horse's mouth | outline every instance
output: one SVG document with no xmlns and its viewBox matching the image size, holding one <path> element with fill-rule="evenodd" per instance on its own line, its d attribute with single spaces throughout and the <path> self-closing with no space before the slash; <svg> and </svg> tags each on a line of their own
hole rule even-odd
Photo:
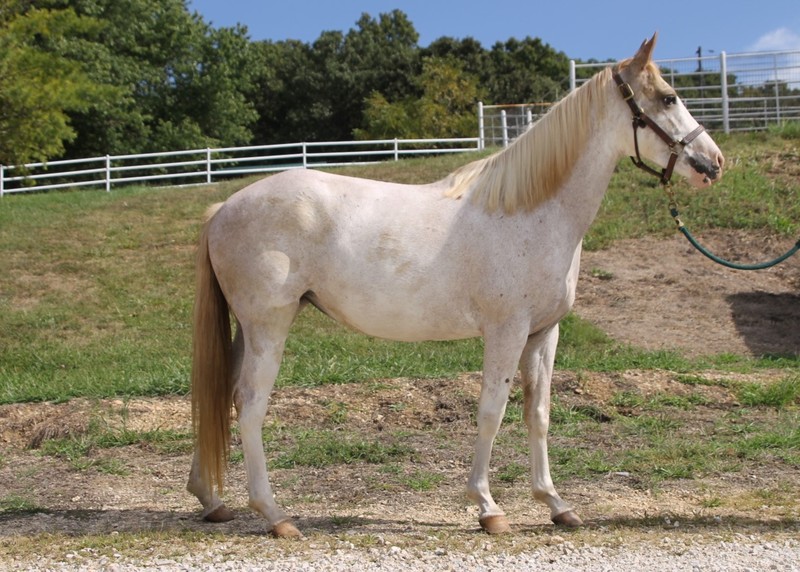
<svg viewBox="0 0 800 572">
<path fill-rule="evenodd" d="M 720 178 L 721 174 L 721 167 L 712 163 L 708 158 L 703 157 L 698 159 L 698 158 L 691 156 L 688 159 L 689 165 L 698 173 L 704 176 L 702 180 L 704 184 L 710 184 Z"/>
</svg>

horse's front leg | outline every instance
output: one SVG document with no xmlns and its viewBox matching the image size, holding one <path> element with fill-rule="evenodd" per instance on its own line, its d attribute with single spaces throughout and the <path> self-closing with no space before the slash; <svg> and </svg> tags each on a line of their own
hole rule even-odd
<svg viewBox="0 0 800 572">
<path fill-rule="evenodd" d="M 489 489 L 489 465 L 494 440 L 501 424 L 520 355 L 527 336 L 527 330 L 523 328 L 505 328 L 484 333 L 484 364 L 483 379 L 477 414 L 477 437 L 472 467 L 467 486 L 467 494 L 479 507 L 479 521 L 482 528 L 490 534 L 509 533 L 510 528 L 503 512 L 494 501 Z"/>
<path fill-rule="evenodd" d="M 524 417 L 529 433 L 529 445 L 533 495 L 535 499 L 547 504 L 551 512 L 551 519 L 555 524 L 574 527 L 582 525 L 582 521 L 567 503 L 563 501 L 555 490 L 550 473 L 548 457 L 547 442 L 550 408 L 550 387 L 559 332 L 558 324 L 548 330 L 530 336 L 522 354 L 520 363 L 524 393 Z"/>
</svg>

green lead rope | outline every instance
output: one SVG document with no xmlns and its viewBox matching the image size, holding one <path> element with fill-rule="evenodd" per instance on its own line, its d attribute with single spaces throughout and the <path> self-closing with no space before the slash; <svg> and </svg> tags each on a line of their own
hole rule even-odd
<svg viewBox="0 0 800 572">
<path fill-rule="evenodd" d="M 698 242 L 684 225 L 679 216 L 676 204 L 671 200 L 669 208 L 671 214 L 677 225 L 678 229 L 699 252 L 708 258 L 717 263 L 732 269 L 743 270 L 759 270 L 769 268 L 778 264 L 789 258 L 800 250 L 800 240 L 786 253 L 772 260 L 766 262 L 753 264 L 740 264 L 728 261 L 717 256 L 710 252 Z"/>
</svg>

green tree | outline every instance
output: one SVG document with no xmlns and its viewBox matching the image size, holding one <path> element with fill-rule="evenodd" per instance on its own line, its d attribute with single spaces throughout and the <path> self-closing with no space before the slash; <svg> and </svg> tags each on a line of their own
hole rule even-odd
<svg viewBox="0 0 800 572">
<path fill-rule="evenodd" d="M 432 57 L 444 59 L 454 59 L 458 61 L 464 72 L 482 79 L 486 78 L 489 67 L 489 58 L 488 53 L 477 39 L 469 37 L 462 39 L 458 39 L 444 36 L 431 43 L 427 48 L 422 48 L 421 53 L 423 58 Z"/>
<path fill-rule="evenodd" d="M 538 38 L 527 37 L 522 41 L 512 38 L 504 43 L 497 42 L 489 53 L 489 65 L 482 79 L 487 90 L 489 103 L 499 103 L 555 102 L 562 97 L 567 89 L 564 84 L 568 80 L 569 68 L 569 60 L 564 52 L 558 52 Z"/>
<path fill-rule="evenodd" d="M 116 88 L 118 97 L 96 101 L 90 107 L 72 114 L 71 118 L 78 136 L 68 148 L 68 156 L 89 156 L 109 153 L 116 154 L 248 143 L 252 137 L 250 129 L 257 117 L 250 100 L 253 87 L 251 43 L 244 27 L 214 29 L 197 14 L 189 13 L 186 0 L 34 0 L 37 5 L 72 9 L 79 15 L 92 16 L 104 24 L 98 36 L 74 35 L 53 50 L 54 54 L 81 62 L 93 81 Z"/>
<path fill-rule="evenodd" d="M 350 139 L 354 128 L 362 124 L 365 100 L 374 92 L 379 92 L 391 100 L 400 100 L 418 92 L 415 80 L 421 70 L 418 43 L 419 36 L 406 14 L 398 9 L 388 13 L 382 13 L 376 19 L 365 13 L 356 23 L 357 28 L 352 29 L 342 37 L 342 41 L 335 51 L 328 47 L 320 54 L 320 41 L 315 43 L 315 51 L 324 57 L 324 67 L 318 62 L 326 95 L 318 99 L 326 102 L 330 110 L 330 123 L 329 140 Z"/>
<path fill-rule="evenodd" d="M 260 116 L 255 140 L 260 143 L 295 141 L 333 141 L 351 138 L 354 128 L 362 124 L 364 104 L 373 92 L 383 93 L 394 101 L 419 92 L 415 80 L 421 68 L 418 34 L 404 12 L 397 10 L 374 18 L 364 13 L 353 28 L 346 33 L 335 31 L 323 32 L 312 45 L 295 41 L 262 43 L 258 47 L 258 87 L 254 102 Z"/>
<path fill-rule="evenodd" d="M 258 116 L 254 130 L 254 143 L 267 144 L 302 141 L 324 140 L 323 133 L 330 116 L 328 105 L 317 97 L 323 90 L 322 77 L 308 44 L 292 40 L 283 42 L 257 42 L 254 47 L 256 55 L 256 86 L 254 90 L 253 102 Z"/>
<path fill-rule="evenodd" d="M 429 57 L 424 60 L 422 72 L 415 82 L 421 93 L 420 98 L 407 97 L 391 104 L 384 95 L 376 91 L 367 99 L 364 113 L 366 128 L 354 130 L 356 137 L 361 139 L 386 138 L 437 138 L 474 136 L 476 132 L 476 107 L 480 92 L 477 77 L 465 72 L 460 63 L 452 57 L 444 58 Z"/>
<path fill-rule="evenodd" d="M 96 34 L 99 28 L 95 20 L 78 17 L 73 10 L 53 10 L 29 9 L 26 2 L 12 0 L 0 0 L 0 108 L 0 163 L 8 165 L 47 160 L 64 152 L 65 144 L 75 139 L 76 132 L 70 121 L 69 113 L 89 108 L 92 101 L 109 97 L 111 93 L 94 84 L 80 64 L 65 57 L 53 55 L 50 48 L 64 41 L 66 37 L 78 33 L 86 35 Z"/>
</svg>

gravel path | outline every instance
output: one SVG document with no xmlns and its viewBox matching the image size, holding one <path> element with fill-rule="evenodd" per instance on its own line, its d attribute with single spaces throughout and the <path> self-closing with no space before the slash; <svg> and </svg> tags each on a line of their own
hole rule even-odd
<svg viewBox="0 0 800 572">
<path fill-rule="evenodd" d="M 95 559 L 79 553 L 66 554 L 62 561 L 45 560 L 22 562 L 0 562 L 0 567 L 6 570 L 143 571 L 278 571 L 282 572 L 363 571 L 399 572 L 416 571 L 443 572 L 447 571 L 470 572 L 504 570 L 519 572 L 528 571 L 569 572 L 590 571 L 594 572 L 613 571 L 684 571 L 699 572 L 774 571 L 781 572 L 800 571 L 800 541 L 794 540 L 763 542 L 745 538 L 738 541 L 691 545 L 664 543 L 660 546 L 640 544 L 634 548 L 576 547 L 569 541 L 531 551 L 513 554 L 485 552 L 481 554 L 450 553 L 443 549 L 431 551 L 411 551 L 395 546 L 367 549 L 339 549 L 332 551 L 314 551 L 268 560 L 247 559 L 234 561 L 229 550 L 192 554 L 179 559 L 136 559 L 119 555 L 106 556 Z"/>
</svg>

